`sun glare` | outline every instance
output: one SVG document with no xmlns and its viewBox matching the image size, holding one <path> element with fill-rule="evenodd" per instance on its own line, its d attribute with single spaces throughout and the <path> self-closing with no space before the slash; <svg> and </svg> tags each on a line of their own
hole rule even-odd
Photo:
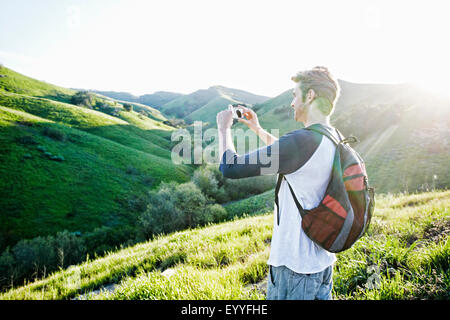
<svg viewBox="0 0 450 320">
<path fill-rule="evenodd" d="M 424 80 L 420 81 L 416 81 L 414 84 L 425 91 L 434 95 L 441 98 L 446 98 L 450 99 L 450 84 L 448 80 L 444 82 L 444 79 L 430 79 L 430 81 L 426 81 Z"/>
</svg>

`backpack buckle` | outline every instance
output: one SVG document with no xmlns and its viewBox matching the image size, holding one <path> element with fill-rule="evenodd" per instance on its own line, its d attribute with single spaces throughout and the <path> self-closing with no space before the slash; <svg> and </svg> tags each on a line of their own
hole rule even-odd
<svg viewBox="0 0 450 320">
<path fill-rule="evenodd" d="M 352 136 L 348 137 L 340 141 L 340 143 L 344 144 L 355 143 L 360 141 L 356 138 L 357 137 Z"/>
</svg>

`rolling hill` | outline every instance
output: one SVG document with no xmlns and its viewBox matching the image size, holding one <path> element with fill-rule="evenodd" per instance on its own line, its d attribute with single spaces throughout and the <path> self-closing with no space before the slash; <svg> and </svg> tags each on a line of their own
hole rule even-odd
<svg viewBox="0 0 450 320">
<path fill-rule="evenodd" d="M 77 91 L 63 88 L 29 78 L 2 66 L 0 70 L 0 174 L 0 249 L 12 245 L 21 239 L 54 234 L 64 229 L 83 233 L 102 227 L 110 227 L 108 233 L 134 223 L 139 199 L 162 181 L 186 182 L 194 169 L 183 165 L 174 165 L 171 160 L 171 134 L 175 128 L 163 123 L 166 119 L 159 111 L 145 105 L 133 104 L 133 110 L 126 111 L 121 102 L 99 95 L 91 94 L 92 105 L 74 105 L 72 100 Z"/>
</svg>

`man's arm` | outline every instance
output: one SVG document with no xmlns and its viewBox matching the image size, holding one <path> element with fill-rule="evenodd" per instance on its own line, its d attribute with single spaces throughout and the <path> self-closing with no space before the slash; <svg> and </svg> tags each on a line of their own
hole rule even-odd
<svg viewBox="0 0 450 320">
<path fill-rule="evenodd" d="M 269 133 L 261 127 L 260 126 L 256 128 L 251 128 L 254 133 L 267 145 L 271 145 L 272 144 L 279 139 Z"/>
<path fill-rule="evenodd" d="M 231 133 L 231 128 L 218 128 L 219 151 L 220 160 L 221 159 L 226 150 L 230 150 L 234 153 L 237 153 L 236 152 L 232 138 Z"/>
<path fill-rule="evenodd" d="M 307 163 L 319 146 L 323 136 L 317 133 L 311 132 L 307 130 L 297 130 L 284 135 L 278 139 L 271 145 L 265 146 L 244 155 L 238 155 L 234 150 L 232 145 L 229 149 L 225 141 L 225 136 L 223 136 L 223 142 L 224 153 L 220 154 L 221 158 L 219 169 L 226 178 L 236 179 L 269 174 L 288 174 L 294 172 Z"/>
</svg>

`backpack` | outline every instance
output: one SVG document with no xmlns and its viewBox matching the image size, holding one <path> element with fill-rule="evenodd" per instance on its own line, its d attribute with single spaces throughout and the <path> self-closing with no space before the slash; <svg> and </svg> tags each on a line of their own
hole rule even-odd
<svg viewBox="0 0 450 320">
<path fill-rule="evenodd" d="M 311 126 L 305 129 L 317 132 L 329 138 L 336 146 L 331 178 L 321 203 L 315 208 L 308 210 L 303 209 L 298 201 L 292 188 L 285 178 L 302 219 L 301 226 L 306 235 L 314 242 L 325 250 L 334 253 L 340 252 L 350 248 L 365 232 L 370 224 L 375 204 L 373 188 L 369 187 L 368 179 L 364 162 L 360 156 L 348 143 L 353 143 L 359 141 L 354 137 L 343 138 L 342 134 L 336 129 L 341 139 L 339 142 L 324 126 Z M 279 224 L 280 218 L 278 202 L 278 193 L 284 175 L 279 173 L 275 193 L 275 203 L 277 207 L 277 224 Z"/>
</svg>

